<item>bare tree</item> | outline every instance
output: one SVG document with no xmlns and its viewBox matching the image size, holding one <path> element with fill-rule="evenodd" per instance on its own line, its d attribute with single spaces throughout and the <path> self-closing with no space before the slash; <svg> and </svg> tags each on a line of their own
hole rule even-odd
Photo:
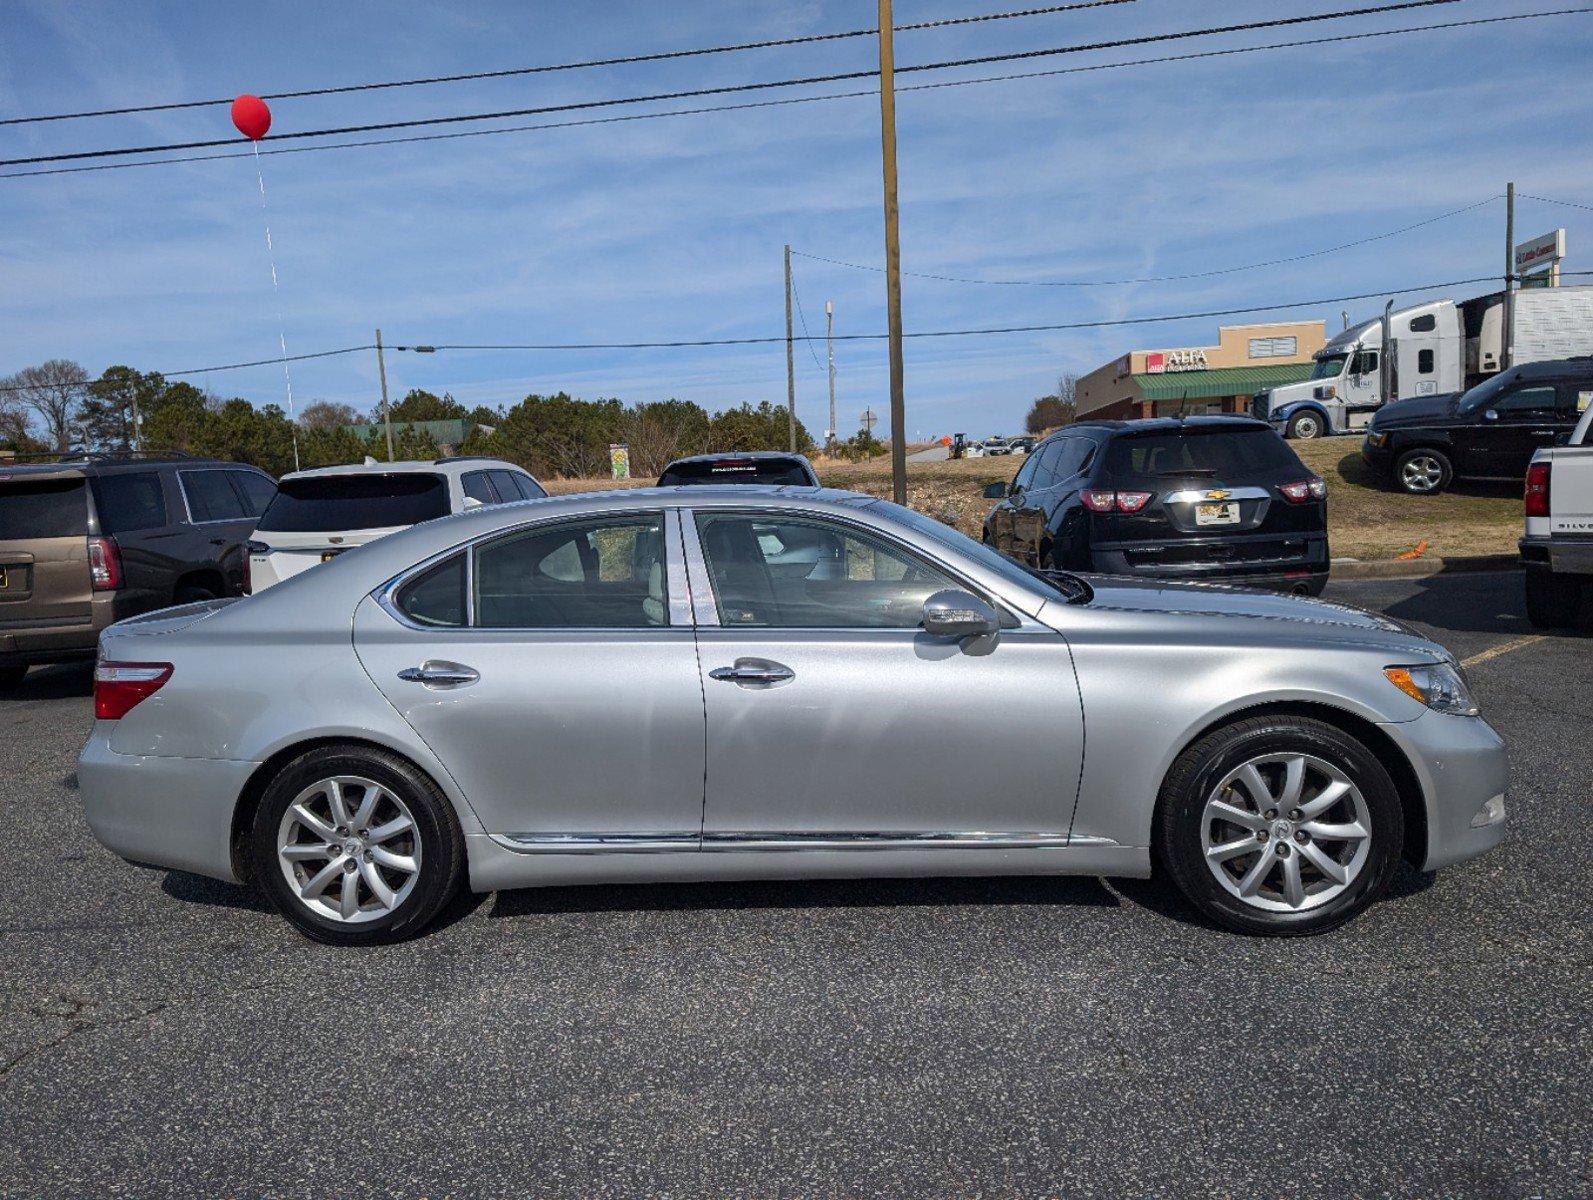
<svg viewBox="0 0 1593 1200">
<path fill-rule="evenodd" d="M 1026 431 L 1038 435 L 1070 423 L 1077 419 L 1077 388 L 1079 376 L 1072 372 L 1065 372 L 1059 377 L 1056 394 L 1036 398 L 1026 418 Z"/>
<path fill-rule="evenodd" d="M 299 414 L 299 424 L 305 428 L 312 430 L 331 431 L 341 427 L 363 423 L 361 417 L 353 407 L 345 403 L 322 401 L 316 401 L 304 407 Z"/>
<path fill-rule="evenodd" d="M 9 441 L 20 445 L 26 437 L 28 424 L 26 412 L 21 401 L 16 393 L 0 391 L 0 441 Z M 0 386 L 10 386 L 10 380 L 0 380 Z"/>
<path fill-rule="evenodd" d="M 0 381 L 0 393 L 12 396 L 39 418 L 46 442 L 57 452 L 70 449 L 75 411 L 87 394 L 89 376 L 79 364 L 69 360 L 53 359 L 36 366 L 29 367 Z"/>
</svg>

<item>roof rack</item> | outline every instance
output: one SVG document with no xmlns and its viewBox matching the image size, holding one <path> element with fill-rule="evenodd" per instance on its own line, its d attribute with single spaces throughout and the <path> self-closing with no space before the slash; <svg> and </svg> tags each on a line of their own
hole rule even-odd
<svg viewBox="0 0 1593 1200">
<path fill-rule="evenodd" d="M 7 461 L 36 460 L 55 460 L 61 462 L 92 462 L 145 459 L 192 460 L 204 457 L 177 450 L 69 450 L 57 451 L 16 452 L 8 457 Z"/>
<path fill-rule="evenodd" d="M 488 455 L 456 455 L 433 460 L 433 465 L 441 465 L 456 462 L 481 461 L 500 462 L 504 460 Z"/>
</svg>

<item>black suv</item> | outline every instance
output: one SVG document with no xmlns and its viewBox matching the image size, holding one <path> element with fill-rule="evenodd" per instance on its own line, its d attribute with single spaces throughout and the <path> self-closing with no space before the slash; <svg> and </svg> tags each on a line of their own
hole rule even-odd
<svg viewBox="0 0 1593 1200">
<path fill-rule="evenodd" d="M 31 664 L 94 657 L 100 632 L 114 621 L 170 605 L 244 593 L 247 588 L 246 542 L 260 514 L 277 491 L 273 478 L 254 467 L 178 455 L 96 454 L 26 465 L 0 460 L 0 689 L 18 684 Z"/>
<path fill-rule="evenodd" d="M 1330 573 L 1324 485 L 1269 425 L 1243 415 L 1077 422 L 1046 438 L 1029 454 L 1010 485 L 993 483 L 984 494 L 1001 500 L 985 519 L 984 540 L 997 549 L 1038 567 L 1181 580 L 1215 580 L 1314 595 L 1321 593 Z"/>
<path fill-rule="evenodd" d="M 1368 426 L 1361 454 L 1372 469 L 1406 493 L 1422 495 L 1442 492 L 1456 479 L 1521 481 L 1535 450 L 1565 441 L 1593 396 L 1593 357 L 1523 364 L 1500 373 L 1463 393 L 1411 398 L 1389 404 L 1376 413 Z"/>
</svg>

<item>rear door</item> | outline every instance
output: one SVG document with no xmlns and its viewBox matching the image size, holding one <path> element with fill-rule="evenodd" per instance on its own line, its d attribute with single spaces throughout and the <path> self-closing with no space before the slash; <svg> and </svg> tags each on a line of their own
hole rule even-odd
<svg viewBox="0 0 1593 1200">
<path fill-rule="evenodd" d="M 92 592 L 87 551 L 88 521 L 87 485 L 82 473 L 74 471 L 8 474 L 0 469 L 0 651 L 15 648 L 6 644 L 18 628 L 91 623 Z"/>
<path fill-rule="evenodd" d="M 175 582 L 191 553 L 196 532 L 186 521 L 180 496 L 173 497 L 160 470 L 110 470 L 95 475 L 91 482 L 97 534 L 115 539 L 123 572 L 118 608 L 123 614 L 166 606 L 172 601 Z"/>
<path fill-rule="evenodd" d="M 1459 474 L 1507 478 L 1524 477 L 1528 463 L 1536 449 L 1552 446 L 1560 434 L 1568 432 L 1575 423 L 1574 417 L 1562 411 L 1562 399 L 1568 406 L 1575 402 L 1566 389 L 1551 382 L 1525 382 L 1500 397 L 1482 413 L 1476 415 L 1482 423 L 1473 430 L 1475 453 L 1462 456 L 1462 463 L 1456 463 Z"/>
</svg>

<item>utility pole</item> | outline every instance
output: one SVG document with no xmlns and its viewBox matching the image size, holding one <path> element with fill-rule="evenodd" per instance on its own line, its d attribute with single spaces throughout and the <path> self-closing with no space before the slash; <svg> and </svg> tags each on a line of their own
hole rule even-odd
<svg viewBox="0 0 1593 1200">
<path fill-rule="evenodd" d="M 829 433 L 827 451 L 833 455 L 837 438 L 837 425 L 835 383 L 835 368 L 833 352 L 833 301 L 825 300 L 829 403 Z"/>
<path fill-rule="evenodd" d="M 394 461 L 394 443 L 384 357 L 381 331 L 379 327 L 375 332 L 375 345 L 378 361 L 383 415 L 386 433 L 387 456 L 389 462 Z"/>
<path fill-rule="evenodd" d="M 788 407 L 789 450 L 794 454 L 797 450 L 796 420 L 794 412 L 795 396 L 793 343 L 793 329 L 791 247 L 787 243 L 784 248 L 786 353 Z"/>
<path fill-rule="evenodd" d="M 893 498 L 896 503 L 906 505 L 906 479 L 905 429 L 900 266 L 899 215 L 896 146 L 894 79 L 893 18 L 891 0 L 878 0 L 878 14 L 885 240 L 885 253 L 889 338 L 891 447 Z"/>
<path fill-rule="evenodd" d="M 1506 369 L 1512 364 L 1515 276 L 1515 182 L 1508 182 L 1506 196 L 1506 243 L 1505 247 L 1506 261 L 1504 299 L 1503 344 L 1501 351 L 1501 370 Z"/>
</svg>

